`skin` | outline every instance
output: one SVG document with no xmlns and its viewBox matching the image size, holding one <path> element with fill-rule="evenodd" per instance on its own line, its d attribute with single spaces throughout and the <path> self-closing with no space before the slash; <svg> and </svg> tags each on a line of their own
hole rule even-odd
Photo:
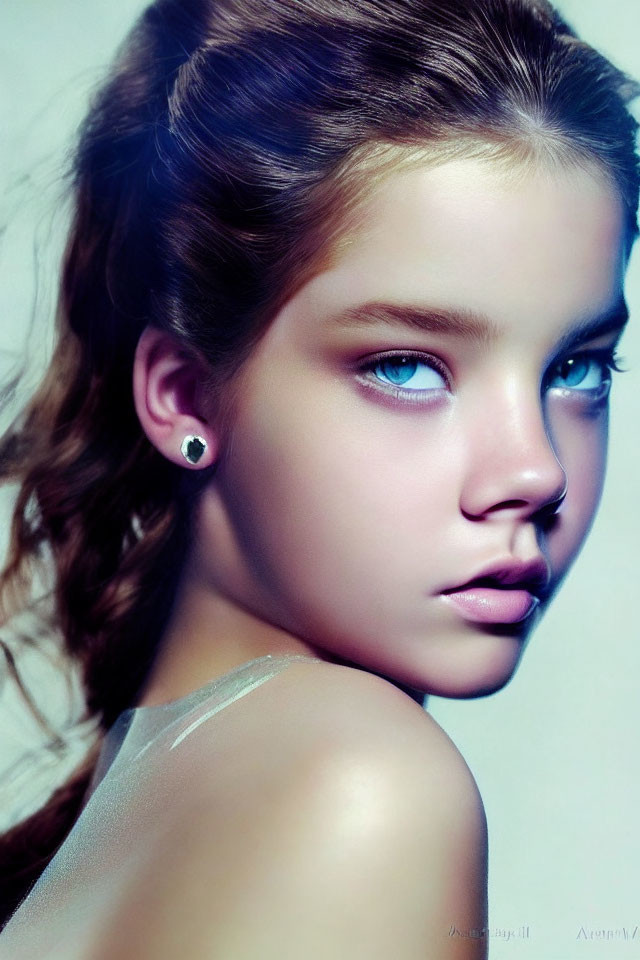
<svg viewBox="0 0 640 960">
<path fill-rule="evenodd" d="M 379 185 L 363 206 L 361 222 L 329 266 L 300 288 L 282 309 L 238 375 L 232 415 L 223 428 L 208 400 L 192 389 L 197 372 L 168 335 L 148 327 L 139 342 L 134 371 L 134 396 L 141 424 L 159 451 L 188 470 L 217 465 L 198 507 L 194 542 L 170 622 L 140 705 L 152 705 L 180 697 L 239 664 L 268 653 L 299 652 L 378 673 L 407 691 L 465 698 L 486 695 L 503 687 L 514 674 L 528 639 L 582 546 L 599 503 L 605 470 L 608 422 L 607 367 L 595 357 L 570 384 L 557 366 L 576 354 L 614 347 L 621 331 L 607 333 L 559 354 L 559 338 L 582 322 L 608 313 L 622 298 L 626 263 L 623 211 L 619 196 L 597 172 L 575 167 L 535 168 L 513 178 L 489 161 L 466 159 L 392 174 Z M 464 583 L 489 565 L 508 558 L 526 561 L 542 554 L 549 574 L 548 596 L 528 620 L 506 627 L 465 620 L 440 594 L 444 588 Z M 348 308 L 374 301 L 483 312 L 498 329 L 493 344 L 381 322 L 348 326 L 332 319 Z M 414 377 L 404 388 L 391 385 L 386 370 L 370 360 L 377 352 L 408 351 L 422 355 Z M 209 448 L 197 466 L 190 467 L 180 455 L 180 443 L 187 432 L 205 437 Z M 564 496 L 554 520 L 542 513 Z M 411 404 L 401 392 L 416 384 Z M 434 356 L 446 375 L 428 366 Z"/>
</svg>

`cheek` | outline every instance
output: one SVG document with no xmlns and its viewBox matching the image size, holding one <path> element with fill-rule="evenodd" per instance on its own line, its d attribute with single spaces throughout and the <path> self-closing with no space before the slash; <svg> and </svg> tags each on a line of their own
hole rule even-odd
<svg viewBox="0 0 640 960">
<path fill-rule="evenodd" d="M 591 526 L 601 497 L 606 468 L 608 433 L 608 406 L 602 406 L 590 415 L 581 410 L 577 404 L 572 408 L 571 401 L 558 397 L 550 400 L 550 411 L 555 451 L 567 475 L 567 496 L 561 511 L 562 522 L 551 541 L 555 558 L 561 563 L 570 562 L 578 551 Z"/>
<path fill-rule="evenodd" d="M 307 377 L 306 389 L 294 403 L 290 394 L 261 391 L 261 403 L 245 407 L 236 422 L 235 437 L 226 486 L 233 491 L 236 516 L 245 527 L 245 537 L 260 558 L 261 571 L 280 592 L 294 589 L 307 593 L 312 581 L 332 586 L 333 594 L 347 590 L 369 602 L 393 582 L 406 589 L 416 576 L 423 577 L 431 565 L 434 539 L 450 514 L 455 458 L 442 456 L 448 445 L 446 417 L 398 414 L 335 390 L 327 391 Z"/>
</svg>

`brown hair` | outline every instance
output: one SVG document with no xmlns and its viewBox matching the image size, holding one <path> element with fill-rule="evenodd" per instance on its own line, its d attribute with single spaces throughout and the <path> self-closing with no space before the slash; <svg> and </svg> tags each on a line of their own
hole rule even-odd
<svg viewBox="0 0 640 960">
<path fill-rule="evenodd" d="M 41 386 L 0 441 L 0 477 L 21 484 L 12 520 L 9 559 L 0 579 L 5 621 L 22 604 L 43 543 L 49 546 L 55 567 L 55 608 L 66 651 L 81 664 L 90 715 L 98 715 L 103 732 L 134 702 L 167 621 L 189 540 L 191 512 L 209 471 L 184 471 L 161 456 L 143 434 L 133 406 L 131 379 L 135 346 L 148 322 L 166 330 L 207 363 L 213 392 L 232 377 L 286 299 L 315 269 L 364 191 L 393 163 L 432 152 L 475 152 L 533 162 L 541 158 L 595 165 L 616 185 L 627 212 L 629 245 L 636 236 L 639 174 L 634 142 L 637 125 L 626 107 L 640 87 L 579 39 L 545 0 L 213 0 L 157 0 L 138 18 L 79 130 L 71 173 L 75 213 L 64 257 L 57 317 L 57 345 Z M 11 829 L 0 841 L 1 919 L 10 915 L 65 838 L 82 806 L 100 741 L 67 784 L 55 792 L 45 807 Z"/>
</svg>

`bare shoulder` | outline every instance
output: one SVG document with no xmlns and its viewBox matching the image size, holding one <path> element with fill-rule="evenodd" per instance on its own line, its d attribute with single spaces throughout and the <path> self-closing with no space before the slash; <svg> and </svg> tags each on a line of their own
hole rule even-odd
<svg viewBox="0 0 640 960">
<path fill-rule="evenodd" d="M 459 751 L 435 721 L 399 689 L 371 673 L 330 664 L 299 663 L 257 690 L 251 709 L 236 712 L 236 750 L 250 756 L 247 775 L 241 763 L 234 774 L 235 794 L 226 791 L 211 804 L 200 804 L 150 859 L 135 881 L 135 900 L 115 919 L 118 941 L 106 945 L 102 960 L 128 953 L 142 960 L 164 958 L 164 944 L 180 942 L 183 960 L 202 960 L 211 957 L 329 960 L 337 957 L 409 960 L 482 960 L 486 955 L 486 820 L 475 781 Z"/>
<path fill-rule="evenodd" d="M 349 776 L 349 771 L 366 766 L 379 778 L 386 776 L 390 790 L 401 773 L 406 777 L 401 789 L 404 797 L 410 796 L 412 790 L 428 789 L 435 796 L 438 790 L 450 792 L 455 783 L 457 797 L 481 803 L 473 775 L 455 744 L 432 716 L 394 684 L 366 670 L 326 662 L 309 660 L 296 662 L 215 715 L 212 726 L 201 725 L 192 741 L 193 768 L 188 771 L 193 790 L 210 782 L 213 789 L 219 789 L 218 801 L 224 802 L 222 792 L 228 788 L 235 804 L 238 790 L 245 786 L 249 796 L 256 797 L 255 784 L 272 793 L 310 775 Z M 413 774 L 406 780 L 409 767 Z"/>
<path fill-rule="evenodd" d="M 351 838 L 358 837 L 363 849 L 381 851 L 386 843 L 391 859 L 404 839 L 422 856 L 453 852 L 454 845 L 477 857 L 478 866 L 486 867 L 487 826 L 483 802 L 473 774 L 455 743 L 429 713 L 390 682 L 365 670 L 324 664 L 300 664 L 283 675 L 281 689 L 272 688 L 279 705 L 276 722 L 285 765 L 280 783 L 303 807 L 310 823 L 314 810 L 325 834 L 349 829 Z"/>
<path fill-rule="evenodd" d="M 319 774 L 348 777 L 351 770 L 367 768 L 379 781 L 384 777 L 391 792 L 398 786 L 403 797 L 410 797 L 413 790 L 421 802 L 420 791 L 425 790 L 435 798 L 439 792 L 446 792 L 450 803 L 453 786 L 460 803 L 483 805 L 474 778 L 456 745 L 430 714 L 392 683 L 365 670 L 324 663 L 297 663 L 260 690 L 252 705 L 256 726 L 253 735 L 260 751 L 268 750 L 268 737 L 277 738 L 283 763 L 293 778 L 311 766 Z M 247 721 L 251 723 L 252 715 L 248 712 Z"/>
</svg>

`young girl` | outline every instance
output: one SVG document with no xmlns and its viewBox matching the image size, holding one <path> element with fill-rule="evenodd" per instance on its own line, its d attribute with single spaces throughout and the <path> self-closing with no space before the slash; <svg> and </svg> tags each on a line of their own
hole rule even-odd
<svg viewBox="0 0 640 960">
<path fill-rule="evenodd" d="M 608 401 L 617 344 L 627 319 L 622 282 L 637 228 L 639 174 L 628 104 L 639 88 L 575 35 L 544 0 L 156 0 L 136 23 L 82 127 L 74 163 L 75 216 L 64 260 L 55 352 L 43 384 L 2 441 L 3 477 L 21 482 L 2 585 L 5 620 L 24 603 L 31 569 L 46 545 L 54 561 L 57 621 L 69 653 L 83 665 L 88 715 L 98 716 L 104 737 L 69 784 L 2 838 L 3 960 L 334 958 L 472 960 L 487 957 L 487 833 L 482 800 L 462 755 L 420 704 L 427 693 L 466 699 L 498 691 L 514 674 L 526 642 L 583 544 L 599 501 L 605 465 Z"/>
</svg>

